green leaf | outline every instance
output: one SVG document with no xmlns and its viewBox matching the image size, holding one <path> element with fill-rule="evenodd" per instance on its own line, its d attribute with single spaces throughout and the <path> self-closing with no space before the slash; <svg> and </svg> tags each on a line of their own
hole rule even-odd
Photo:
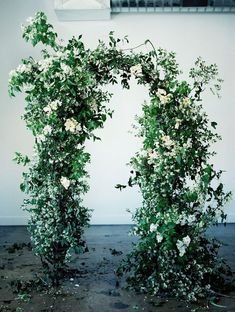
<svg viewBox="0 0 235 312">
<path fill-rule="evenodd" d="M 118 184 L 114 187 L 120 190 L 120 191 L 125 188 L 126 188 L 126 185 Z"/>
<path fill-rule="evenodd" d="M 215 122 L 211 122 L 211 126 L 215 129 L 216 129 L 217 123 Z"/>
<path fill-rule="evenodd" d="M 181 164 L 181 159 L 182 161 L 181 155 L 177 155 L 176 158 L 177 163 L 180 164 Z"/>
<path fill-rule="evenodd" d="M 21 183 L 20 185 L 20 189 L 23 193 L 24 191 L 25 193 L 26 187 L 24 183 Z"/>
<path fill-rule="evenodd" d="M 220 308 L 227 308 L 227 306 L 221 305 L 219 305 L 215 303 L 211 300 L 210 303 L 214 306 Z"/>
</svg>

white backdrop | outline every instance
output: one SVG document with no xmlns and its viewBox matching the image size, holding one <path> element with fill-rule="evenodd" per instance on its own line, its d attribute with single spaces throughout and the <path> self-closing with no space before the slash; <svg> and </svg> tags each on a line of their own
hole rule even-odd
<svg viewBox="0 0 235 312">
<path fill-rule="evenodd" d="M 19 189 L 22 169 L 11 161 L 15 151 L 19 151 L 30 154 L 32 149 L 32 138 L 20 117 L 23 111 L 24 103 L 23 94 L 11 99 L 7 95 L 8 72 L 19 64 L 20 59 L 31 55 L 37 58 L 39 54 L 39 47 L 33 48 L 22 40 L 21 35 L 20 24 L 28 17 L 33 15 L 38 10 L 44 11 L 60 36 L 66 40 L 75 35 L 83 34 L 84 41 L 88 47 L 95 47 L 99 38 L 107 40 L 109 31 L 114 30 L 117 36 L 121 37 L 127 34 L 131 42 L 130 46 L 135 46 L 143 42 L 148 38 L 157 46 L 176 51 L 178 61 L 185 72 L 192 66 L 195 59 L 200 55 L 209 62 L 217 63 L 222 77 L 225 81 L 223 85 L 222 99 L 218 100 L 210 94 L 205 97 L 205 107 L 211 118 L 218 122 L 218 130 L 224 139 L 215 146 L 218 153 L 214 160 L 217 168 L 226 170 L 223 180 L 229 190 L 235 191 L 235 162 L 234 158 L 235 146 L 234 134 L 235 130 L 235 81 L 234 77 L 235 67 L 235 14 L 127 14 L 114 15 L 111 21 L 85 22 L 58 22 L 53 6 L 53 0 L 0 0 L 0 36 L 1 40 L 0 59 L 0 93 L 1 97 L 0 116 L 0 224 L 26 224 L 27 214 L 20 209 L 23 197 Z M 92 155 L 92 163 L 90 167 L 90 182 L 91 188 L 85 199 L 85 204 L 94 210 L 92 220 L 92 224 L 123 224 L 131 222 L 131 218 L 126 209 L 133 210 L 141 204 L 141 198 L 137 189 L 128 189 L 120 192 L 113 187 L 118 183 L 125 183 L 129 176 L 129 168 L 125 165 L 138 148 L 138 143 L 133 135 L 128 132 L 136 114 L 140 112 L 141 104 L 148 97 L 146 88 L 135 85 L 134 81 L 131 90 L 122 90 L 119 85 L 111 88 L 114 95 L 110 105 L 116 110 L 112 120 L 107 121 L 105 128 L 98 132 L 102 137 L 102 142 L 89 143 L 88 148 Z M 235 197 L 226 209 L 228 213 L 228 221 L 235 222 Z"/>
</svg>

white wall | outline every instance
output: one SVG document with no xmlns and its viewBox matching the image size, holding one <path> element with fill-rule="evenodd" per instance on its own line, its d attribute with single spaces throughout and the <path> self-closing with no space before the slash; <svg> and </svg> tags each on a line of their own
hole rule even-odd
<svg viewBox="0 0 235 312">
<path fill-rule="evenodd" d="M 217 121 L 219 125 L 218 129 L 224 140 L 216 145 L 218 153 L 215 160 L 217 167 L 226 170 L 223 180 L 229 190 L 235 191 L 235 162 L 234 158 L 235 148 L 234 134 L 235 130 L 235 82 L 234 78 L 235 66 L 235 15 L 225 14 L 175 14 L 117 15 L 113 16 L 111 21 L 87 22 L 59 22 L 54 12 L 52 0 L 0 0 L 0 37 L 1 41 L 0 58 L 0 93 L 1 97 L 0 116 L 0 224 L 24 224 L 28 216 L 21 211 L 20 207 L 23 197 L 19 190 L 19 185 L 21 178 L 21 169 L 11 161 L 15 151 L 30 152 L 32 147 L 32 137 L 26 130 L 24 124 L 19 117 L 23 111 L 24 102 L 22 94 L 12 99 L 8 98 L 7 89 L 8 71 L 17 66 L 21 58 L 31 55 L 35 57 L 39 56 L 39 48 L 33 48 L 21 39 L 20 25 L 28 16 L 32 16 L 38 10 L 44 11 L 53 24 L 60 37 L 67 39 L 74 35 L 83 34 L 85 43 L 91 48 L 96 46 L 98 38 L 106 39 L 110 30 L 114 30 L 117 36 L 129 35 L 131 46 L 136 46 L 149 38 L 154 44 L 177 52 L 177 58 L 183 70 L 187 71 L 192 65 L 196 57 L 200 55 L 208 61 L 217 63 L 224 81 L 222 99 L 218 100 L 210 95 L 206 97 L 205 106 L 211 118 Z M 131 219 L 126 210 L 128 208 L 133 210 L 141 204 L 141 196 L 136 189 L 130 189 L 120 192 L 113 187 L 117 183 L 125 183 L 129 175 L 129 168 L 125 165 L 137 149 L 138 145 L 133 136 L 128 132 L 134 119 L 134 115 L 140 111 L 140 107 L 143 100 L 148 98 L 145 88 L 137 86 L 133 82 L 133 87 L 130 91 L 122 90 L 120 86 L 112 87 L 114 95 L 111 104 L 116 109 L 112 121 L 107 121 L 105 129 L 99 132 L 104 140 L 90 144 L 88 149 L 92 152 L 93 161 L 90 167 L 90 181 L 91 189 L 85 199 L 85 203 L 94 210 L 92 219 L 92 223 L 129 223 Z M 235 198 L 228 208 L 228 221 L 235 222 Z"/>
</svg>

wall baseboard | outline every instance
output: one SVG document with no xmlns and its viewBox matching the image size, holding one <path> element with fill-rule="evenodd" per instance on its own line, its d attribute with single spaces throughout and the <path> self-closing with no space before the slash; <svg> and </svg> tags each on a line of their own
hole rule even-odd
<svg viewBox="0 0 235 312">
<path fill-rule="evenodd" d="M 17 226 L 27 225 L 28 221 L 28 217 L 26 216 L 0 216 L 0 226 Z M 96 222 L 94 219 L 91 223 L 91 225 L 121 225 L 130 224 L 130 222 L 121 222 L 120 224 L 120 219 L 118 223 L 116 223 L 111 220 L 106 220 L 106 222 Z M 235 214 L 230 214 L 227 218 L 227 223 L 235 223 Z"/>
<path fill-rule="evenodd" d="M 27 225 L 28 221 L 28 218 L 25 216 L 0 216 L 0 226 L 4 226 L 7 225 L 5 226 L 18 225 Z"/>
</svg>

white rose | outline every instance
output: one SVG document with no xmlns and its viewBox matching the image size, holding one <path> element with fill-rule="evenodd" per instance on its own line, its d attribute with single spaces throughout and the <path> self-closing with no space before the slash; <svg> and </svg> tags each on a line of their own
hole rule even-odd
<svg viewBox="0 0 235 312">
<path fill-rule="evenodd" d="M 161 137 L 162 140 L 164 145 L 169 148 L 170 147 L 175 144 L 174 143 L 171 139 L 170 136 L 165 136 L 167 135 Z"/>
<path fill-rule="evenodd" d="M 46 139 L 46 137 L 42 134 L 38 135 L 36 137 L 38 143 L 44 142 Z"/>
<path fill-rule="evenodd" d="M 158 226 L 159 225 L 153 224 L 150 225 L 150 230 L 148 231 L 152 232 L 156 231 Z"/>
<path fill-rule="evenodd" d="M 159 243 L 163 240 L 163 236 L 162 235 L 158 233 L 156 236 L 157 242 Z"/>
<path fill-rule="evenodd" d="M 98 110 L 98 106 L 96 100 L 93 100 L 91 103 L 91 107 L 93 111 L 97 112 Z"/>
<path fill-rule="evenodd" d="M 51 134 L 52 130 L 52 127 L 50 125 L 46 125 L 43 130 L 43 132 L 46 136 L 46 134 Z"/>
<path fill-rule="evenodd" d="M 186 247 L 190 244 L 191 240 L 191 239 L 187 234 L 187 236 L 183 238 L 183 242 L 186 246 Z"/>
<path fill-rule="evenodd" d="M 51 114 L 52 111 L 55 110 L 53 111 L 57 110 L 58 106 L 61 106 L 62 105 L 61 101 L 57 100 L 53 101 L 47 105 L 47 106 L 43 108 L 44 112 L 49 113 L 47 114 Z"/>
<path fill-rule="evenodd" d="M 72 132 L 73 133 L 81 131 L 81 129 L 82 129 L 80 124 L 73 118 L 69 118 L 71 119 L 67 119 L 65 123 L 65 130 L 68 131 Z"/>
<path fill-rule="evenodd" d="M 178 239 L 176 245 L 179 251 L 179 254 L 181 258 L 185 253 L 185 250 L 186 248 L 183 242 L 179 240 Z"/>
<path fill-rule="evenodd" d="M 186 249 L 190 243 L 191 241 L 190 237 L 189 236 L 185 236 L 187 237 L 184 237 L 182 241 L 178 240 L 177 241 L 176 245 L 179 251 L 179 254 L 181 258 L 185 253 L 186 251 Z"/>
<path fill-rule="evenodd" d="M 26 20 L 27 23 L 32 24 L 34 20 L 34 18 L 32 17 L 28 17 Z"/>
<path fill-rule="evenodd" d="M 185 254 L 186 250 L 187 249 L 183 248 L 179 251 L 179 256 L 181 257 Z"/>
<path fill-rule="evenodd" d="M 152 151 L 148 153 L 149 158 L 151 159 L 155 159 L 157 156 L 157 152 L 156 151 Z"/>
<path fill-rule="evenodd" d="M 39 64 L 38 68 L 40 71 L 45 72 L 49 69 L 52 64 L 52 59 L 50 58 L 46 58 L 48 59 L 41 60 L 38 62 L 38 66 Z"/>
<path fill-rule="evenodd" d="M 182 122 L 182 120 L 177 118 L 176 119 L 175 129 L 178 129 Z"/>
<path fill-rule="evenodd" d="M 184 97 L 181 103 L 181 106 L 186 107 L 190 105 L 191 103 L 191 99 L 187 97 Z"/>
<path fill-rule="evenodd" d="M 21 26 L 21 31 L 24 32 L 26 27 L 25 28 L 24 24 L 21 24 L 20 28 Z"/>
<path fill-rule="evenodd" d="M 60 51 L 59 51 L 55 53 L 55 56 L 59 58 L 65 57 L 64 58 L 66 57 L 66 53 L 64 53 Z"/>
<path fill-rule="evenodd" d="M 81 149 L 83 147 L 82 144 L 77 144 L 75 148 L 77 149 Z"/>
<path fill-rule="evenodd" d="M 168 93 L 170 94 L 167 94 L 166 90 L 159 88 L 156 93 L 156 94 L 158 97 L 161 103 L 161 104 L 165 104 L 169 102 L 172 98 L 172 94 Z"/>
<path fill-rule="evenodd" d="M 188 215 L 187 221 L 190 226 L 196 219 L 196 216 L 194 215 L 190 215 L 189 217 Z"/>
<path fill-rule="evenodd" d="M 66 190 L 67 189 L 68 189 L 71 183 L 70 180 L 65 177 L 61 177 L 60 182 Z"/>
<path fill-rule="evenodd" d="M 57 110 L 58 106 L 57 102 L 55 100 L 53 103 L 52 101 L 49 105 L 52 110 Z"/>
<path fill-rule="evenodd" d="M 49 106 L 47 106 L 43 108 L 43 111 L 49 114 L 52 112 L 51 107 Z"/>
<path fill-rule="evenodd" d="M 165 72 L 161 67 L 159 70 L 159 78 L 160 80 L 164 80 L 165 78 Z"/>
<path fill-rule="evenodd" d="M 141 64 L 139 64 L 132 66 L 130 69 L 131 74 L 132 74 L 137 77 L 141 75 L 142 73 L 142 68 Z"/>
<path fill-rule="evenodd" d="M 20 73 L 27 73 L 31 72 L 32 68 L 32 65 L 30 64 L 21 64 L 17 67 L 16 71 Z"/>
<path fill-rule="evenodd" d="M 158 89 L 156 94 L 159 96 L 160 95 L 164 95 L 164 97 L 167 93 L 166 90 L 159 88 Z"/>
<path fill-rule="evenodd" d="M 63 63 L 60 64 L 62 71 L 63 69 L 64 74 L 67 75 L 71 75 L 72 74 L 72 70 L 71 67 L 70 67 L 67 65 Z"/>
<path fill-rule="evenodd" d="M 11 80 L 14 76 L 18 75 L 17 74 L 16 70 L 11 70 L 9 73 L 9 80 Z"/>
</svg>

